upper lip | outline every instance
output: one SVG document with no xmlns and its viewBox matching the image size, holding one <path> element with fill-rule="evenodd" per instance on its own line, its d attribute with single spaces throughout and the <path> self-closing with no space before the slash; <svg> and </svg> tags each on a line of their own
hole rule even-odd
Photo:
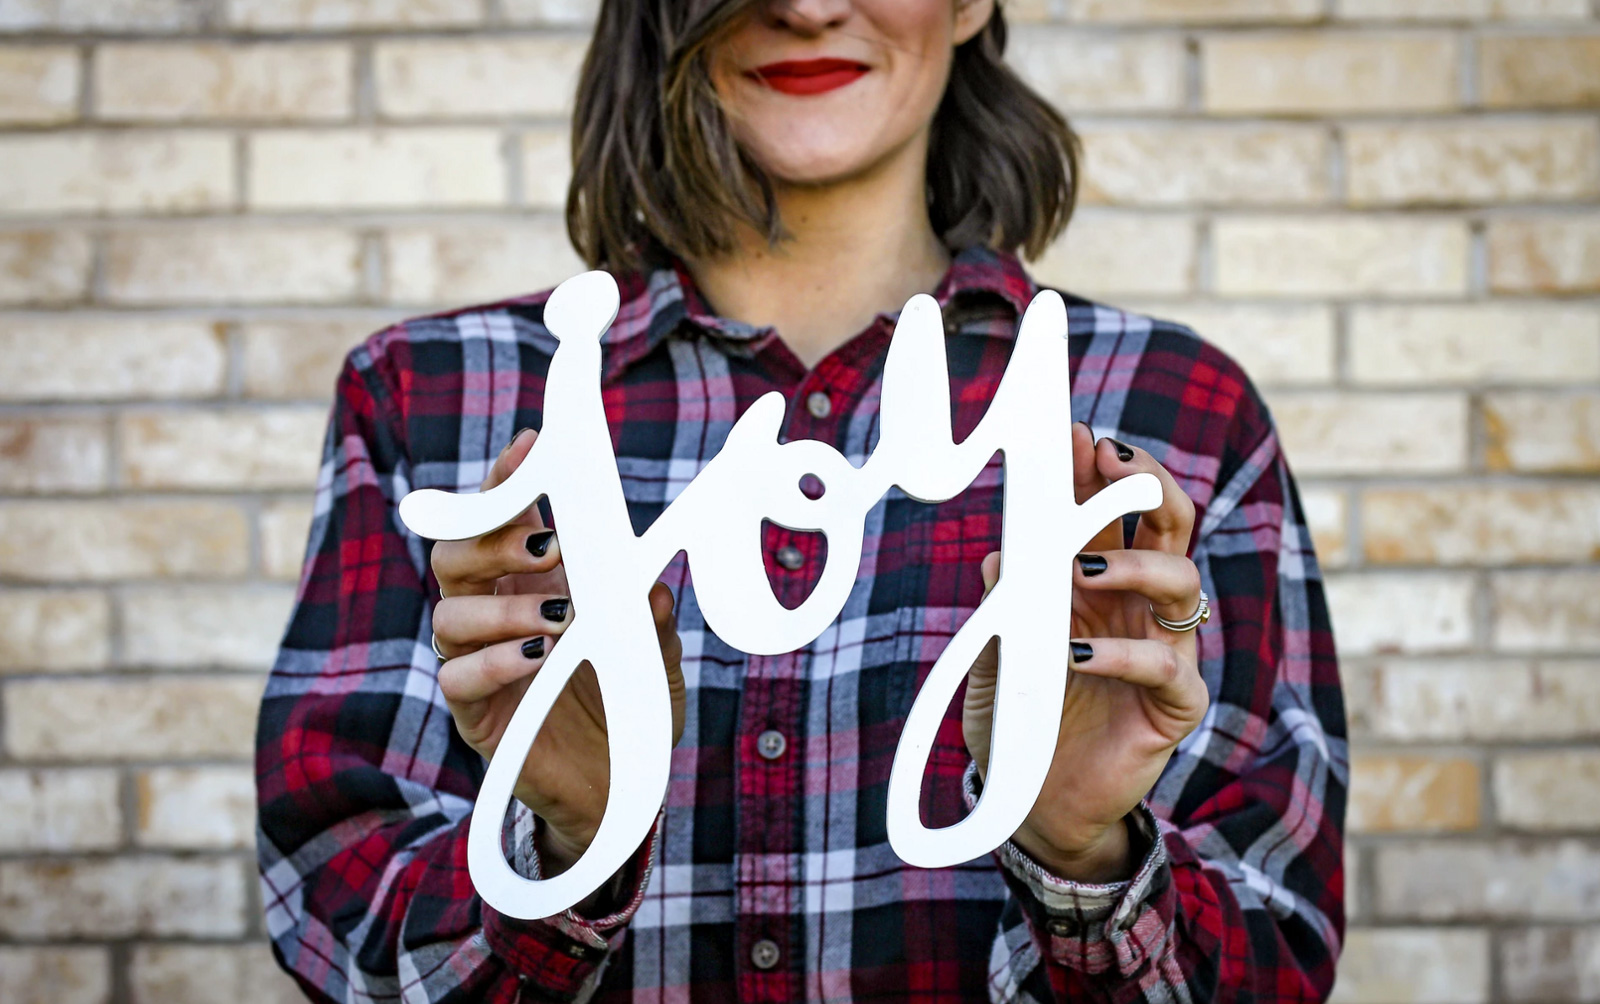
<svg viewBox="0 0 1600 1004">
<path fill-rule="evenodd" d="M 778 61 L 754 68 L 749 74 L 760 77 L 785 76 L 815 76 L 849 70 L 858 70 L 865 71 L 869 69 L 867 65 L 855 60 L 828 57 L 811 59 Z"/>
</svg>

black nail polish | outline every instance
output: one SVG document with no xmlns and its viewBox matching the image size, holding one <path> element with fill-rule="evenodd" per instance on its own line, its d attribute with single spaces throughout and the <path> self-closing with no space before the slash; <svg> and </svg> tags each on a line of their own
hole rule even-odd
<svg viewBox="0 0 1600 1004">
<path fill-rule="evenodd" d="M 1090 661 L 1094 655 L 1091 644 L 1075 641 L 1070 643 L 1071 657 L 1074 663 L 1084 663 Z"/>
<path fill-rule="evenodd" d="M 540 611 L 542 617 L 546 620 L 554 623 L 564 621 L 568 614 L 571 601 L 567 598 L 554 598 L 545 601 L 541 604 Z"/>
<path fill-rule="evenodd" d="M 544 557 L 547 552 L 555 531 L 546 529 L 532 534 L 526 539 L 526 550 L 535 557 Z"/>
<path fill-rule="evenodd" d="M 1135 458 L 1135 454 L 1132 448 L 1114 439 L 1107 439 L 1115 448 L 1118 458 L 1123 462 L 1132 462 Z"/>
<path fill-rule="evenodd" d="M 1076 557 L 1080 568 L 1086 577 L 1098 576 L 1106 571 L 1108 567 L 1107 559 L 1103 555 L 1093 554 L 1080 554 Z"/>
<path fill-rule="evenodd" d="M 532 660 L 541 658 L 545 655 L 546 640 L 543 636 L 532 638 L 522 644 L 521 651 L 525 658 Z"/>
</svg>

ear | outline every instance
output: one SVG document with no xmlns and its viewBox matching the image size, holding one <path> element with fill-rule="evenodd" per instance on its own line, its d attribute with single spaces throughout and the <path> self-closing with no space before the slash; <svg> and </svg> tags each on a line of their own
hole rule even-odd
<svg viewBox="0 0 1600 1004">
<path fill-rule="evenodd" d="M 972 39 L 987 25 L 994 14 L 997 0 L 956 0 L 956 13 L 954 37 L 954 43 L 958 46 Z"/>
</svg>

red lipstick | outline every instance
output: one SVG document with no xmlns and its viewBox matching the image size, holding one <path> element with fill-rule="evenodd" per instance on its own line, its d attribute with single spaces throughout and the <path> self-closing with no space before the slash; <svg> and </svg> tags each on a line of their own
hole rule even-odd
<svg viewBox="0 0 1600 1004">
<path fill-rule="evenodd" d="M 854 61 L 831 58 L 784 61 L 764 65 L 747 72 L 747 76 L 779 92 L 794 95 L 813 95 L 828 92 L 852 83 L 871 70 L 868 66 Z"/>
</svg>

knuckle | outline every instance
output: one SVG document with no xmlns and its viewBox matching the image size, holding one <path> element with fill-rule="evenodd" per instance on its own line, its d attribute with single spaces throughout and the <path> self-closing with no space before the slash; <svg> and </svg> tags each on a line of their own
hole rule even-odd
<svg viewBox="0 0 1600 1004">
<path fill-rule="evenodd" d="M 1173 647 L 1162 643 L 1160 650 L 1160 660 L 1159 671 L 1161 679 L 1165 682 L 1170 683 L 1178 679 L 1181 672 L 1181 664 Z"/>
</svg>

